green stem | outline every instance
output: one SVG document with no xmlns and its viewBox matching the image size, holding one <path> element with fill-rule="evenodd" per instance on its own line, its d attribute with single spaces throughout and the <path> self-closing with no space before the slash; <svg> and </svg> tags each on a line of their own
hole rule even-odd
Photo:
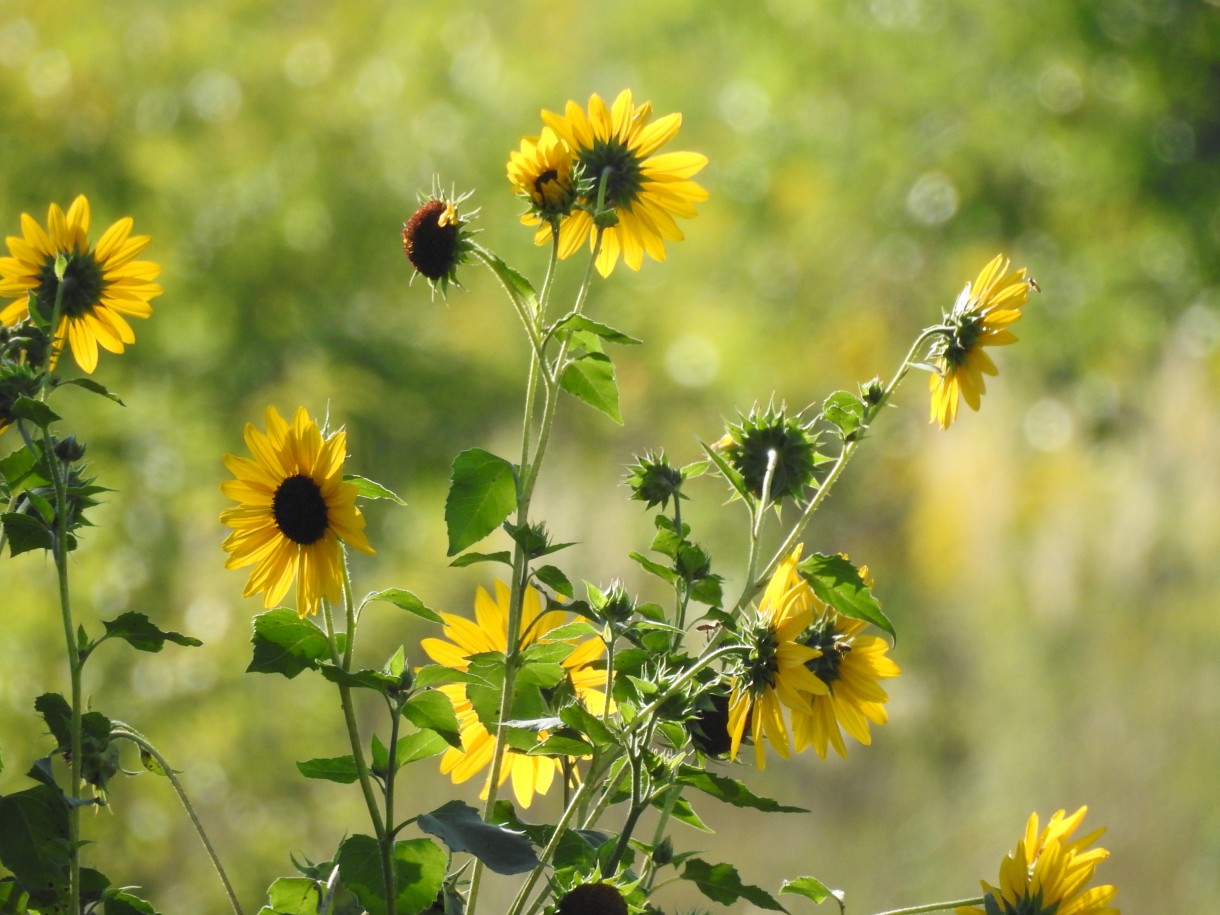
<svg viewBox="0 0 1220 915">
<path fill-rule="evenodd" d="M 878 915 L 921 915 L 925 913 L 952 910 L 959 907 L 982 906 L 985 902 L 985 896 L 965 899 L 925 904 L 916 906 L 889 910 L 875 914 Z"/>
<path fill-rule="evenodd" d="M 173 769 L 162 754 L 145 737 L 123 722 L 111 721 L 114 728 L 110 733 L 111 738 L 130 740 L 156 761 L 174 789 L 221 882 L 235 915 L 243 915 L 243 910 L 225 870 L 184 788 Z"/>
</svg>

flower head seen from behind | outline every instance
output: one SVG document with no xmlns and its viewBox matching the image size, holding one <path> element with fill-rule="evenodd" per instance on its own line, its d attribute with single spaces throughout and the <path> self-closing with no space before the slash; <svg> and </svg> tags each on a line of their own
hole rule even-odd
<svg viewBox="0 0 1220 915">
<path fill-rule="evenodd" d="M 267 408 L 265 433 L 247 423 L 244 437 L 252 458 L 226 454 L 223 461 L 235 478 L 222 484 L 224 494 L 239 504 L 222 512 L 221 522 L 233 529 L 222 545 L 229 554 L 227 569 L 253 565 L 243 596 L 264 593 L 264 605 L 269 608 L 280 602 L 295 579 L 297 586 L 297 613 L 302 617 L 316 613 L 322 597 L 336 604 L 342 598 L 343 567 L 340 540 L 365 553 L 374 552 L 364 533 L 365 521 L 356 504 L 357 486 L 343 481 L 343 466 L 346 455 L 346 433 L 340 430 L 325 437 L 302 406 L 288 423 L 272 406 Z"/>
<path fill-rule="evenodd" d="M 417 274 L 424 276 L 433 290 L 445 294 L 450 284 L 458 285 L 457 268 L 465 262 L 471 249 L 469 222 L 476 213 L 460 214 L 459 207 L 470 195 L 448 196 L 435 190 L 421 204 L 404 225 L 401 236 L 404 253 Z"/>
<path fill-rule="evenodd" d="M 111 225 L 92 248 L 89 243 L 90 207 L 86 196 L 77 196 L 65 214 L 56 203 L 50 205 L 45 229 L 28 213 L 21 216 L 23 238 L 7 237 L 10 256 L 0 258 L 0 296 L 16 299 L 0 310 L 0 323 L 10 326 L 32 317 L 50 323 L 58 299 L 60 316 L 54 331 L 53 359 L 57 358 L 66 340 L 79 367 L 88 374 L 96 369 L 99 347 L 118 354 L 136 339 L 127 318 L 147 318 L 153 313 L 149 301 L 163 292 L 154 281 L 161 269 L 156 263 L 135 259 L 151 241 L 148 236 L 132 236 L 133 219 L 125 217 Z"/>
<path fill-rule="evenodd" d="M 811 672 L 809 665 L 819 657 L 819 650 L 799 643 L 799 638 L 812 622 L 815 596 L 797 569 L 802 550 L 799 545 L 778 567 L 766 588 L 755 619 L 746 623 L 744 635 L 748 650 L 742 671 L 735 680 L 728 705 L 728 731 L 730 739 L 730 757 L 735 759 L 748 725 L 754 745 L 756 765 L 762 770 L 765 766 L 765 744 L 769 743 L 784 759 L 790 755 L 789 735 L 782 711 L 805 707 L 812 697 L 827 693 L 827 686 Z"/>
<path fill-rule="evenodd" d="M 1074 840 L 1073 834 L 1085 816 L 1087 808 L 1082 807 L 1068 817 L 1063 810 L 1057 811 L 1040 831 L 1037 813 L 1031 814 L 1023 837 L 1001 863 L 998 887 L 982 881 L 984 907 L 962 906 L 957 909 L 957 915 L 1118 915 L 1119 910 L 1110 905 L 1117 893 L 1117 887 L 1110 885 L 1088 887 L 1097 867 L 1110 854 L 1104 848 L 1090 848 L 1104 832 L 1104 827 Z"/>
<path fill-rule="evenodd" d="M 823 606 L 822 611 L 802 640 L 804 644 L 817 649 L 821 654 L 809 665 L 813 672 L 828 688 L 824 694 L 811 696 L 808 702 L 792 713 L 794 747 L 799 751 L 811 746 L 824 760 L 831 745 L 841 758 L 847 756 L 843 730 L 864 746 L 871 743 L 870 723 L 880 725 L 888 720 L 885 704 L 889 697 L 878 681 L 900 675 L 900 668 L 888 655 L 889 645 L 883 638 L 863 633 L 867 623 L 837 613 Z"/>
<path fill-rule="evenodd" d="M 474 620 L 442 612 L 445 639 L 427 638 L 420 645 L 435 663 L 457 670 L 467 671 L 472 656 L 490 652 L 504 654 L 508 647 L 508 628 L 511 592 L 507 584 L 496 580 L 494 597 L 481 587 L 476 591 Z M 450 699 L 458 718 L 462 748 L 449 748 L 441 758 L 441 771 L 457 783 L 465 782 L 491 765 L 496 739 L 479 718 L 462 683 L 438 686 Z M 534 796 L 545 794 L 563 769 L 560 758 L 529 755 L 509 747 L 504 754 L 498 785 L 511 778 L 514 795 L 522 808 L 528 808 Z M 600 638 L 579 642 L 561 663 L 575 696 L 595 715 L 606 710 L 605 671 L 593 666 L 606 650 Z M 528 587 L 523 596 L 520 647 L 547 641 L 548 634 L 572 621 L 570 615 L 561 611 L 544 611 L 540 593 Z M 482 789 L 482 798 L 489 796 L 490 777 Z"/>
<path fill-rule="evenodd" d="M 998 376 L 998 369 L 984 347 L 1012 344 L 1018 339 L 1008 328 L 1019 319 L 1030 289 L 1039 289 L 1023 268 L 1009 272 L 1009 259 L 997 254 L 982 270 L 973 284 L 967 283 L 944 322 L 945 333 L 933 344 L 929 359 L 940 370 L 930 378 L 931 404 L 931 419 L 946 430 L 956 418 L 960 398 L 974 410 L 979 410 L 981 396 L 986 390 L 984 375 Z"/>
<path fill-rule="evenodd" d="M 630 90 L 623 90 L 609 107 L 598 94 L 591 95 L 587 110 L 569 100 L 563 114 L 542 111 L 543 122 L 569 151 L 589 185 L 578 206 L 559 225 L 559 256 L 567 258 L 584 243 L 595 244 L 598 232 L 594 211 L 601 207 L 602 230 L 596 265 L 601 276 L 608 276 L 620 258 L 634 271 L 641 268 L 645 252 L 655 261 L 665 260 L 665 241 L 678 241 L 684 237 L 674 218 L 692 218 L 696 215 L 695 204 L 708 198 L 706 190 L 691 179 L 708 163 L 704 155 L 692 152 L 657 153 L 659 149 L 675 137 L 681 125 L 681 114 L 672 113 L 653 122 L 651 102 L 635 106 Z M 551 240 L 552 224 L 541 221 L 535 240 L 539 245 Z"/>
</svg>

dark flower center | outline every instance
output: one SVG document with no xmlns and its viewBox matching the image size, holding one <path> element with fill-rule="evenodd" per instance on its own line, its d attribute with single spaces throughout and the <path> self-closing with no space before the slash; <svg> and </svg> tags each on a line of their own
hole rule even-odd
<svg viewBox="0 0 1220 915">
<path fill-rule="evenodd" d="M 272 513 L 278 527 L 284 536 L 298 544 L 307 546 L 321 539 L 328 528 L 327 507 L 320 488 L 314 480 L 301 473 L 283 480 L 273 496 Z"/>
<path fill-rule="evenodd" d="M 440 225 L 440 219 L 448 207 L 443 200 L 433 199 L 427 201 L 416 211 L 405 225 L 402 234 L 404 252 L 416 270 L 430 280 L 439 280 L 449 275 L 457 265 L 457 256 L 459 244 L 459 227 L 456 220 L 451 220 L 444 225 Z"/>
<path fill-rule="evenodd" d="M 613 886 L 603 883 L 591 883 L 575 887 L 563 896 L 558 905 L 557 915 L 627 915 L 628 907 L 619 890 Z"/>
<path fill-rule="evenodd" d="M 63 289 L 61 307 L 61 314 L 67 318 L 78 318 L 91 312 L 98 304 L 105 286 L 102 268 L 91 253 L 69 255 L 62 282 Z M 39 315 L 47 320 L 51 318 L 60 283 L 55 274 L 55 258 L 47 258 L 38 273 L 38 285 L 35 290 Z"/>
<path fill-rule="evenodd" d="M 629 209 L 642 188 L 642 173 L 640 160 L 630 148 L 619 140 L 600 141 L 591 149 L 581 151 L 580 159 L 585 174 L 593 179 L 593 187 L 589 197 L 596 202 L 604 184 L 605 189 L 604 202 L 607 207 Z"/>
</svg>

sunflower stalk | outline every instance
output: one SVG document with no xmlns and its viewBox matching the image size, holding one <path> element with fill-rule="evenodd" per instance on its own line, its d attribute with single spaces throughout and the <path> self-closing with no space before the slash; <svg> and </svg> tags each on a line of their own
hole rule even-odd
<svg viewBox="0 0 1220 915">
<path fill-rule="evenodd" d="M 235 915 L 244 915 L 243 910 L 223 865 L 176 772 L 161 753 L 146 737 L 124 722 L 115 720 L 109 736 L 113 739 L 128 740 L 136 745 L 142 753 L 152 758 L 169 781 L 201 842 L 220 881 Z"/>
</svg>

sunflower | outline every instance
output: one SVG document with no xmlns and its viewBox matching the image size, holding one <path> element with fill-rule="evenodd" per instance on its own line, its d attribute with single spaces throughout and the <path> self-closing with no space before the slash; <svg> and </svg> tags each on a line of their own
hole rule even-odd
<svg viewBox="0 0 1220 915">
<path fill-rule="evenodd" d="M 522 138 L 519 150 L 511 152 L 507 169 L 508 177 L 517 194 L 529 203 L 531 210 L 521 217 L 523 225 L 539 225 L 545 220 L 567 216 L 577 202 L 579 169 L 569 146 L 559 139 L 551 128 L 547 127 L 536 137 Z"/>
<path fill-rule="evenodd" d="M 60 300 L 60 318 L 54 333 L 52 365 L 67 340 L 77 363 L 85 373 L 92 373 L 97 365 L 99 345 L 112 353 L 120 353 L 136 339 L 126 317 L 146 318 L 153 312 L 148 302 L 163 291 L 154 281 L 161 269 L 154 262 L 134 260 L 150 242 L 149 236 L 132 236 L 133 219 L 125 217 L 112 225 L 102 235 L 95 247 L 89 248 L 90 207 L 85 195 L 77 196 L 65 214 L 56 203 L 49 206 L 46 231 L 30 214 L 21 214 L 23 238 L 9 236 L 6 240 L 11 256 L 0 258 L 0 296 L 15 299 L 0 311 L 0 323 L 11 326 L 30 317 L 31 306 L 45 323 L 51 321 L 58 296 Z M 56 260 L 64 257 L 62 279 L 56 274 Z"/>
<path fill-rule="evenodd" d="M 1037 813 L 1030 815 L 1024 837 L 1000 864 L 999 887 L 981 881 L 984 892 L 984 907 L 964 906 L 957 909 L 957 915 L 1083 915 L 1118 915 L 1119 910 L 1110 905 L 1118 890 L 1112 884 L 1085 889 L 1100 862 L 1110 854 L 1103 848 L 1088 848 L 1104 833 L 1104 827 L 1072 841 L 1072 835 L 1088 810 L 1083 806 L 1066 818 L 1064 810 L 1058 810 L 1040 832 Z"/>
<path fill-rule="evenodd" d="M 295 577 L 297 584 L 297 611 L 301 618 L 316 613 L 322 596 L 335 603 L 341 600 L 343 575 L 340 540 L 366 553 L 374 552 L 364 533 L 365 520 L 356 505 L 357 487 L 342 480 L 347 438 L 342 430 L 325 437 L 303 407 L 297 409 L 290 426 L 272 406 L 267 408 L 265 434 L 247 423 L 244 436 L 253 459 L 226 454 L 223 461 L 235 478 L 222 484 L 223 493 L 240 504 L 221 513 L 220 521 L 233 529 L 222 545 L 230 554 L 225 567 L 236 568 L 253 565 L 243 596 L 265 591 L 264 605 L 270 609 L 282 599 Z"/>
<path fill-rule="evenodd" d="M 434 188 L 432 194 L 425 198 L 403 227 L 401 235 L 403 250 L 416 274 L 424 276 L 434 293 L 438 291 L 445 295 L 450 284 L 460 286 L 457 277 L 458 268 L 468 261 L 472 246 L 471 239 L 475 231 L 470 228 L 470 222 L 477 214 L 477 210 L 462 215 L 458 208 L 469 198 L 470 192 L 457 196 L 445 194 Z"/>
<path fill-rule="evenodd" d="M 735 759 L 748 722 L 755 748 L 756 762 L 760 770 L 765 767 L 765 742 L 769 742 L 783 758 L 789 757 L 789 738 L 782 711 L 785 705 L 791 710 L 806 707 L 812 698 L 827 693 L 827 687 L 808 667 L 820 656 L 820 650 L 802 644 L 797 640 L 813 621 L 814 594 L 797 569 L 803 547 L 798 546 L 779 566 L 768 584 L 754 622 L 747 625 L 745 636 L 749 651 L 744 670 L 734 683 L 729 700 L 728 725 L 731 758 Z"/>
<path fill-rule="evenodd" d="M 467 670 L 472 655 L 490 652 L 505 654 L 508 648 L 507 633 L 511 593 L 507 584 L 496 580 L 494 598 L 481 587 L 476 591 L 474 620 L 443 612 L 445 639 L 427 638 L 420 645 L 434 662 L 456 670 Z M 449 684 L 437 688 L 451 699 L 459 722 L 462 749 L 449 748 L 441 758 L 441 773 L 450 775 L 454 783 L 463 783 L 490 765 L 494 756 L 495 737 L 478 718 L 463 684 Z M 534 795 L 546 794 L 563 765 L 559 758 L 528 755 L 508 747 L 501 766 L 499 786 L 511 777 L 514 796 L 523 808 L 529 807 Z M 593 666 L 605 650 L 600 639 L 591 639 L 578 644 L 562 663 L 574 693 L 592 713 L 600 714 L 606 709 L 605 671 Z M 523 598 L 520 648 L 548 640 L 546 635 L 572 621 L 570 615 L 561 611 L 543 611 L 541 597 L 536 589 L 527 588 Z M 481 797 L 489 796 L 490 777 L 484 785 Z"/>
<path fill-rule="evenodd" d="M 656 261 L 665 260 L 664 240 L 677 241 L 684 237 L 674 218 L 693 218 L 696 214 L 694 204 L 707 198 L 706 190 L 690 179 L 706 165 L 707 157 L 691 152 L 654 153 L 678 133 L 682 116 L 676 112 L 652 122 L 652 103 L 634 106 L 630 90 L 623 90 L 609 109 L 599 95 L 591 95 L 587 112 L 571 100 L 562 115 L 544 109 L 541 116 L 545 124 L 568 149 L 591 184 L 587 196 L 559 225 L 559 257 L 570 257 L 587 238 L 591 247 L 598 236 L 592 210 L 601 206 L 612 210 L 617 221 L 603 230 L 596 265 L 601 276 L 609 276 L 620 256 L 630 269 L 639 270 L 645 251 Z M 543 245 L 551 240 L 552 224 L 544 221 L 537 231 L 534 241 Z"/>
<path fill-rule="evenodd" d="M 890 645 L 880 637 L 861 634 L 866 625 L 863 621 L 843 616 L 828 608 L 823 608 L 822 613 L 802 641 L 821 653 L 810 665 L 814 674 L 828 686 L 824 694 L 811 696 L 804 705 L 792 711 L 793 741 L 797 752 L 811 746 L 824 760 L 831 745 L 842 758 L 847 754 L 841 730 L 845 731 L 862 744 L 871 744 L 869 722 L 880 725 L 887 722 L 885 704 L 889 697 L 877 681 L 898 676 L 900 672 L 898 665 L 886 655 Z"/>
<path fill-rule="evenodd" d="M 931 418 L 946 430 L 956 417 L 960 395 L 973 410 L 978 410 L 981 396 L 986 390 L 984 375 L 998 376 L 998 369 L 983 347 L 1011 344 L 1019 339 L 1007 328 L 1019 319 L 1030 289 L 1038 289 L 1037 283 L 1027 276 L 1026 267 L 1008 273 L 1009 260 L 998 254 L 983 268 L 973 285 L 967 283 L 944 322 L 944 333 L 933 345 L 930 358 L 940 371 L 930 378 Z"/>
</svg>

